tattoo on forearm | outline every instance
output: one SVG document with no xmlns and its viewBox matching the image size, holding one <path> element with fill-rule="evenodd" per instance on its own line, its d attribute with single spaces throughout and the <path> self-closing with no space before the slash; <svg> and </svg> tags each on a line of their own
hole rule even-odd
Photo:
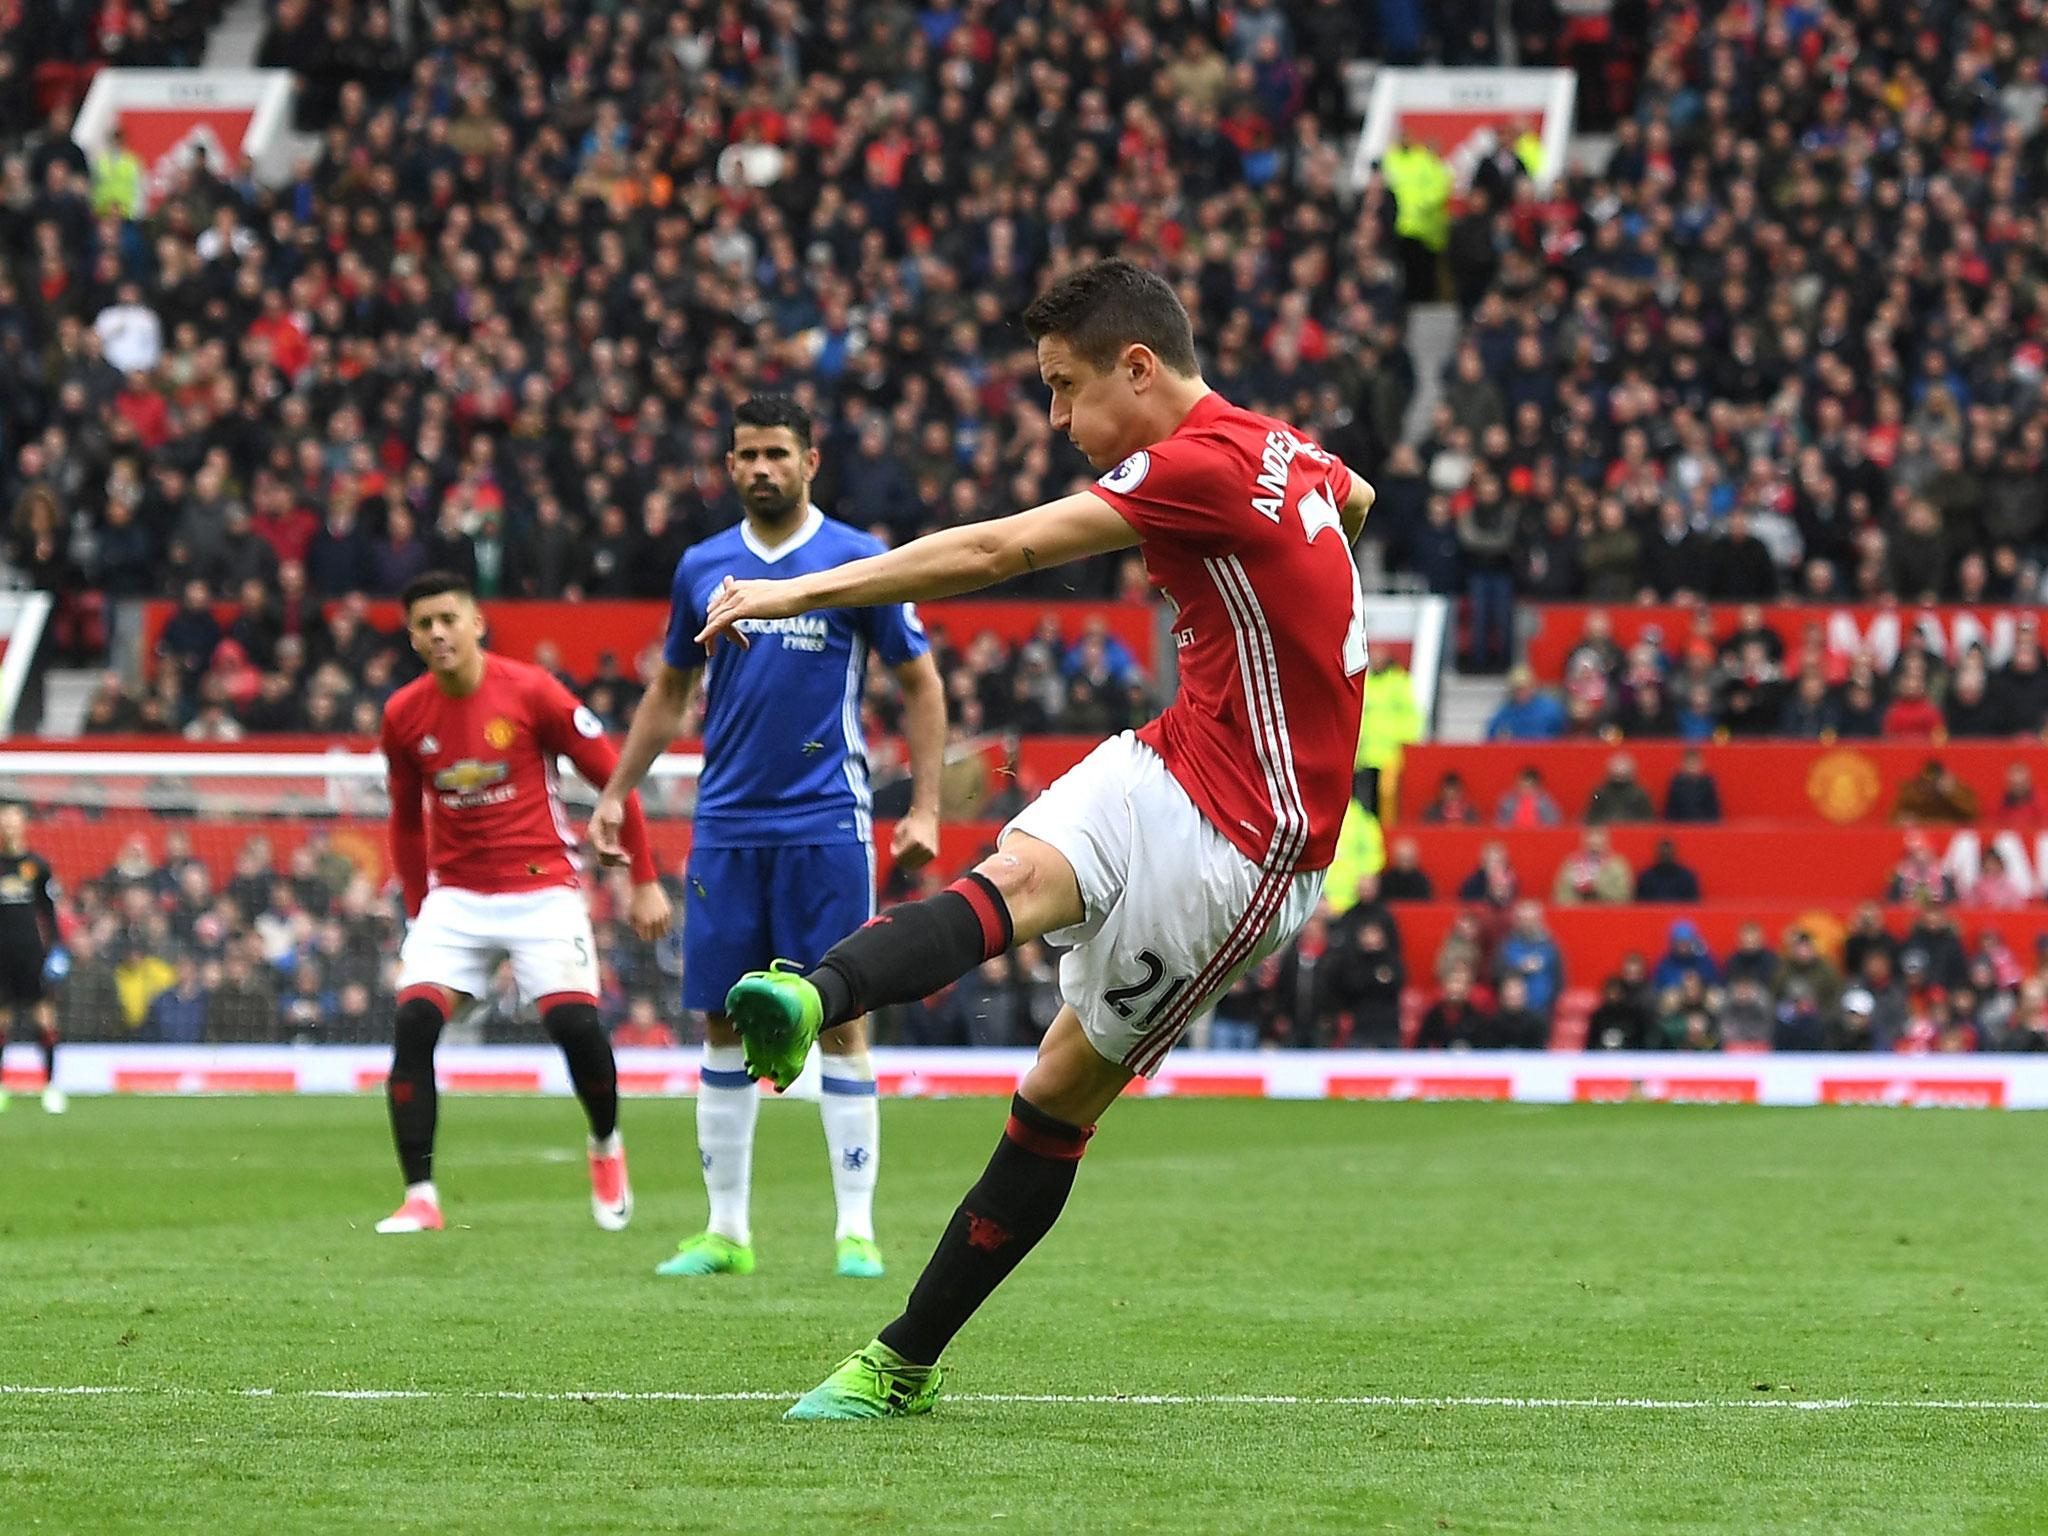
<svg viewBox="0 0 2048 1536">
<path fill-rule="evenodd" d="M 1034 551 L 1028 546 L 1024 546 L 1021 551 L 1023 560 L 1028 571 L 1035 571 L 1037 563 Z"/>
</svg>

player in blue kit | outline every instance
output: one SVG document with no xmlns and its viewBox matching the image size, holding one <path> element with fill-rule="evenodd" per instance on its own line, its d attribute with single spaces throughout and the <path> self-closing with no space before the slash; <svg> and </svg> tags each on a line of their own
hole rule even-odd
<svg viewBox="0 0 2048 1536">
<path fill-rule="evenodd" d="M 860 712 L 870 653 L 891 669 L 903 691 L 913 802 L 891 839 L 894 859 L 914 869 L 936 856 L 945 724 L 943 686 L 912 604 L 829 610 L 753 626 L 749 645 L 724 647 L 711 659 L 696 641 L 714 596 L 728 580 L 807 574 L 882 551 L 873 536 L 827 518 L 809 500 L 819 461 L 809 417 L 793 400 L 773 395 L 752 397 L 736 408 L 728 467 L 745 507 L 743 523 L 687 549 L 675 574 L 664 668 L 636 712 L 619 764 L 591 820 L 591 841 L 606 858 L 617 857 L 626 800 L 677 733 L 700 671 L 706 688 L 704 748 L 684 906 L 684 1004 L 707 1018 L 696 1129 L 711 1213 L 706 1228 L 657 1269 L 663 1275 L 745 1274 L 755 1269 L 749 1210 L 751 1156 L 760 1095 L 744 1066 L 742 1045 L 723 1012 L 727 992 L 742 975 L 781 958 L 811 967 L 837 941 L 873 916 L 876 886 L 867 757 Z M 876 1277 L 884 1272 L 871 1221 L 879 1151 L 879 1111 L 864 1017 L 823 1032 L 822 1110 L 837 1208 L 836 1265 L 841 1276 Z"/>
</svg>

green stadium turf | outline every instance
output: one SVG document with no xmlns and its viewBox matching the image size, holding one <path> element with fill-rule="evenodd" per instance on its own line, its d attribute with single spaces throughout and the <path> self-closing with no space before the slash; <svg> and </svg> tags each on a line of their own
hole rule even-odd
<svg viewBox="0 0 2048 1536">
<path fill-rule="evenodd" d="M 925 1422 L 799 1427 L 778 1423 L 781 1406 L 893 1314 L 944 1216 L 981 1166 L 1002 1117 L 996 1102 L 886 1104 L 880 1226 L 894 1272 L 880 1284 L 833 1279 L 823 1140 L 810 1105 L 768 1105 L 757 1160 L 755 1277 L 659 1282 L 650 1268 L 702 1215 L 688 1104 L 632 1102 L 626 1112 L 640 1211 L 623 1236 L 591 1224 L 575 1107 L 566 1101 L 445 1100 L 440 1177 L 453 1228 L 441 1237 L 378 1239 L 369 1230 L 397 1195 L 379 1101 L 80 1101 L 60 1120 L 19 1099 L 0 1121 L 0 1388 L 121 1387 L 95 1396 L 0 1391 L 0 1531 L 157 1532 L 1307 1532 L 2036 1532 L 2048 1530 L 2048 1238 L 2039 1116 L 1943 1111 L 1158 1102 L 1122 1105 L 1093 1144 L 1065 1221 L 955 1346 L 951 1400 Z M 573 1394 L 706 1394 L 708 1401 Z"/>
</svg>

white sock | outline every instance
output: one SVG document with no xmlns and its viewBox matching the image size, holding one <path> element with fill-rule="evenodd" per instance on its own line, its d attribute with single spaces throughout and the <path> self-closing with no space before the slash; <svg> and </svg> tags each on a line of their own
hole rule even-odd
<svg viewBox="0 0 2048 1536">
<path fill-rule="evenodd" d="M 617 1157 L 623 1150 L 622 1138 L 616 1128 L 612 1133 L 601 1141 L 594 1137 L 587 1137 L 587 1144 L 590 1154 L 602 1158 Z"/>
<path fill-rule="evenodd" d="M 872 1208 L 879 1161 L 879 1113 L 871 1055 L 863 1052 L 857 1055 L 823 1056 L 820 1107 L 827 1142 L 837 1213 L 835 1240 L 854 1237 L 874 1240 Z"/>
<path fill-rule="evenodd" d="M 406 1185 L 405 1200 L 423 1199 L 438 1208 L 439 1204 L 437 1189 L 433 1181 L 429 1180 Z"/>
<path fill-rule="evenodd" d="M 743 1049 L 739 1046 L 722 1047 L 706 1044 L 703 1050 L 701 1083 L 697 1106 L 697 1133 L 703 1174 L 710 1205 L 708 1230 L 743 1245 L 750 1243 L 749 1217 L 752 1151 L 761 1093 L 745 1074 Z M 712 1082 L 714 1074 L 728 1077 L 724 1082 Z"/>
</svg>

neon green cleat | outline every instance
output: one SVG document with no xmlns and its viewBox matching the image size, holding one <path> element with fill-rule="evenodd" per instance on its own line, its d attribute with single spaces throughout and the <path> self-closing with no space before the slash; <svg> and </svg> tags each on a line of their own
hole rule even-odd
<svg viewBox="0 0 2048 1536">
<path fill-rule="evenodd" d="M 754 1077 L 770 1079 L 778 1091 L 786 1091 L 800 1074 L 822 1025 L 822 1002 L 815 986 L 784 961 L 777 960 L 769 970 L 746 973 L 729 991 L 725 1009 L 732 1025 L 741 1034 L 746 1068 Z"/>
<path fill-rule="evenodd" d="M 881 1278 L 886 1272 L 879 1248 L 873 1240 L 848 1236 L 837 1241 L 836 1272 L 838 1276 L 849 1278 Z"/>
<path fill-rule="evenodd" d="M 681 1243 L 676 1254 L 657 1266 L 655 1274 L 666 1277 L 686 1277 L 726 1274 L 746 1275 L 754 1272 L 756 1262 L 753 1248 L 733 1241 L 722 1235 L 707 1231 Z"/>
<path fill-rule="evenodd" d="M 825 1381 L 798 1400 L 783 1416 L 788 1421 L 856 1420 L 929 1414 L 937 1402 L 943 1374 L 941 1365 L 920 1366 L 912 1364 L 878 1340 L 847 1358 Z"/>
</svg>

